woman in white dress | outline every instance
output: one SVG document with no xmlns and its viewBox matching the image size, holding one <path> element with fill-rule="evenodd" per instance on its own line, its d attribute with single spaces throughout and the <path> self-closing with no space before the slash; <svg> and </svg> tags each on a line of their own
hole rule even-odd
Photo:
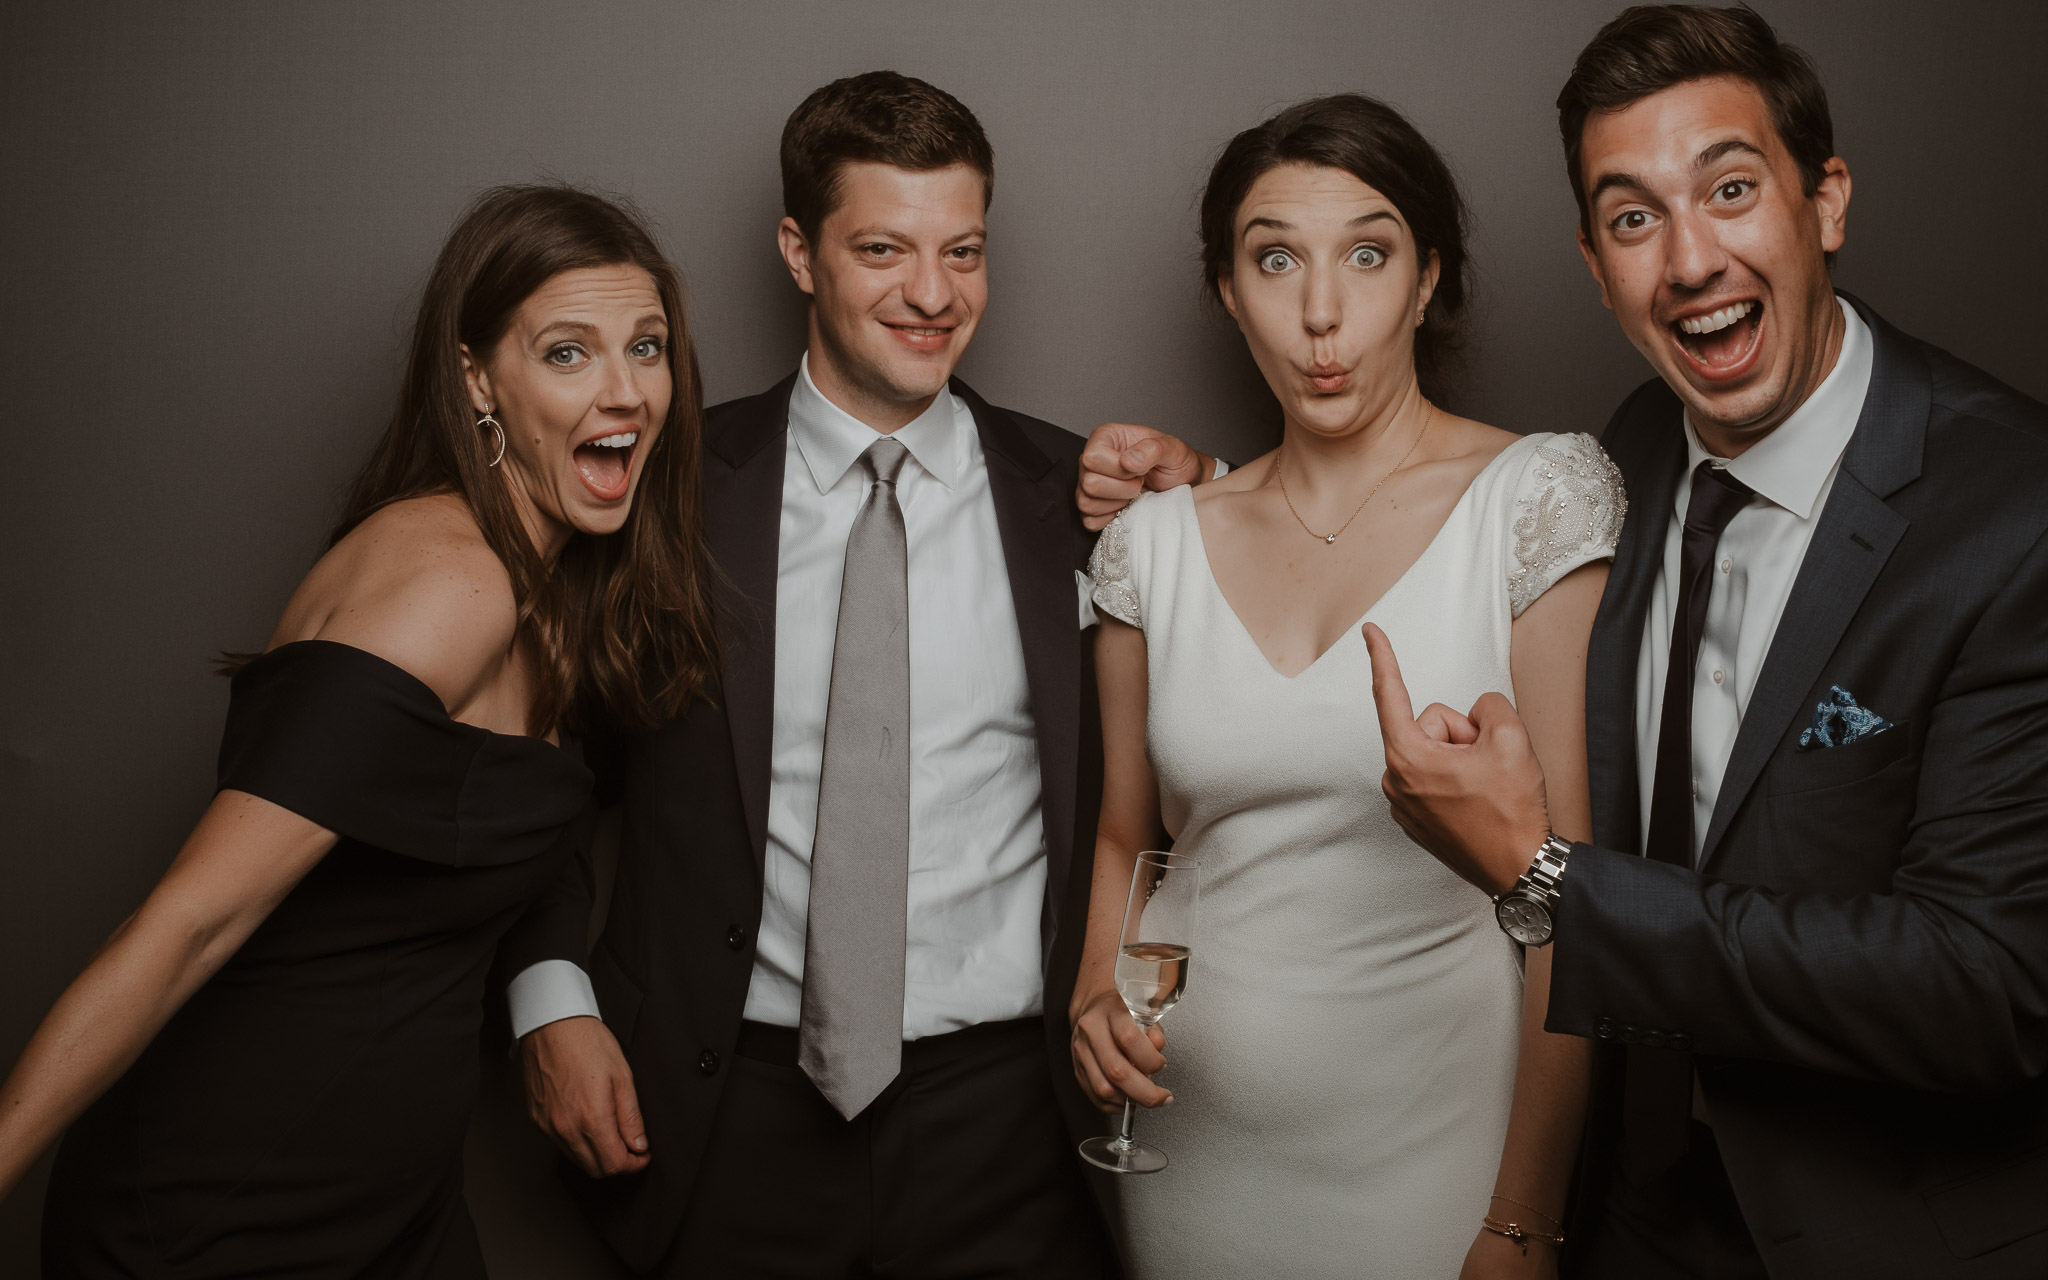
<svg viewBox="0 0 2048 1280">
<path fill-rule="evenodd" d="M 1542 757 L 1555 829 L 1568 840 L 1589 835 L 1582 700 L 1587 637 L 1624 511 L 1619 477 L 1590 436 L 1516 435 L 1444 412 L 1430 399 L 1463 298 L 1462 204 L 1443 161 L 1402 116 L 1367 97 L 1343 95 L 1300 104 L 1234 139 L 1216 164 L 1202 207 L 1205 271 L 1285 411 L 1280 448 L 1212 483 L 1142 496 L 1105 531 L 1094 560 L 1106 772 L 1085 956 L 1072 1007 L 1076 1075 L 1109 1112 L 1127 1096 L 1147 1107 L 1138 1135 L 1170 1154 L 1165 1172 L 1119 1179 L 1133 1273 L 1142 1278 L 1554 1276 L 1560 1226 L 1583 1113 L 1589 1046 L 1543 1031 L 1549 952 L 1523 951 L 1500 932 L 1489 900 L 1409 841 L 1393 822 L 1379 785 L 1384 766 L 1362 623 L 1377 623 L 1391 638 L 1416 701 L 1465 708 L 1490 689 L 1514 700 Z M 1119 928 L 1135 854 L 1164 840 L 1202 861 L 1201 912 L 1187 996 L 1171 1016 L 1172 1067 L 1162 1069 L 1165 1037 L 1136 1030 L 1112 983 Z M 1481 1226 L 1483 1217 L 1524 1231 L 1521 1241 Z"/>
</svg>

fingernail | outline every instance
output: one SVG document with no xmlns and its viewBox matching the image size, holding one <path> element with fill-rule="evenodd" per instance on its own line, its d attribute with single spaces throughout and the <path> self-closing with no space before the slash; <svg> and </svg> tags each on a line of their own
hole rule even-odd
<svg viewBox="0 0 2048 1280">
<path fill-rule="evenodd" d="M 1163 1101 L 1162 1105 L 1167 1106 L 1171 1106 L 1175 1101 L 1174 1096 L 1170 1095 Z"/>
</svg>

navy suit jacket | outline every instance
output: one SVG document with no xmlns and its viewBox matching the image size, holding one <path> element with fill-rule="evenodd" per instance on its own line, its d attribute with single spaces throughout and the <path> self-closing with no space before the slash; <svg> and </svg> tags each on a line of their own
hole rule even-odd
<svg viewBox="0 0 2048 1280">
<path fill-rule="evenodd" d="M 1588 659 L 1587 730 L 1596 842 L 1573 849 L 1559 906 L 1548 1027 L 1603 1043 L 1580 1200 L 1593 1230 L 1620 1126 L 1621 1044 L 1692 1054 L 1729 1178 L 1773 1277 L 2048 1277 L 2048 410 L 1942 351 L 1903 334 L 1851 297 L 1876 338 L 1870 391 L 1739 729 L 1696 872 L 1647 860 L 1641 854 L 1635 711 L 1638 656 L 1675 490 L 1686 473 L 1680 402 L 1660 381 L 1640 387 L 1616 413 L 1603 443 L 1625 476 L 1631 509 L 1593 632 Z M 1802 749 L 1799 737 L 1834 684 L 1897 726 L 1842 747 Z"/>
</svg>

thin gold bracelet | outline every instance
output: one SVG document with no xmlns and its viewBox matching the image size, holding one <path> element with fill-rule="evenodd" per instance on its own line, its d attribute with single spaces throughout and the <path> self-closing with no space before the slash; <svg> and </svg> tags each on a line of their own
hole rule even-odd
<svg viewBox="0 0 2048 1280">
<path fill-rule="evenodd" d="M 1548 1222 L 1560 1227 L 1564 1224 L 1560 1220 L 1536 1207 L 1503 1195 L 1496 1193 L 1490 1198 L 1503 1201 L 1536 1214 Z"/>
<path fill-rule="evenodd" d="M 1560 1234 L 1553 1235 L 1526 1228 L 1516 1223 L 1497 1220 L 1489 1215 L 1482 1218 L 1482 1225 L 1485 1230 L 1509 1239 L 1519 1245 L 1523 1254 L 1527 1254 L 1529 1242 L 1533 1240 L 1559 1247 L 1564 1243 L 1564 1237 Z"/>
</svg>

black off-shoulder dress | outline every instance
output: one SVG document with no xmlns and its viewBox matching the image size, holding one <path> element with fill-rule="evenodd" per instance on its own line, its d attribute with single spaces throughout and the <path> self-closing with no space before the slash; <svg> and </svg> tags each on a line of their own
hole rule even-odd
<svg viewBox="0 0 2048 1280">
<path fill-rule="evenodd" d="M 355 647 L 317 641 L 282 645 L 237 673 L 220 757 L 219 786 L 261 796 L 340 834 L 340 842 L 171 1021 L 116 1086 L 74 1125 L 61 1146 L 45 1207 L 42 1260 L 46 1277 L 433 1278 L 482 1276 L 483 1262 L 462 1195 L 462 1142 L 475 1088 L 485 980 L 498 939 L 560 878 L 589 827 L 592 778 L 576 750 L 454 722 L 430 688 L 400 668 Z"/>
</svg>

